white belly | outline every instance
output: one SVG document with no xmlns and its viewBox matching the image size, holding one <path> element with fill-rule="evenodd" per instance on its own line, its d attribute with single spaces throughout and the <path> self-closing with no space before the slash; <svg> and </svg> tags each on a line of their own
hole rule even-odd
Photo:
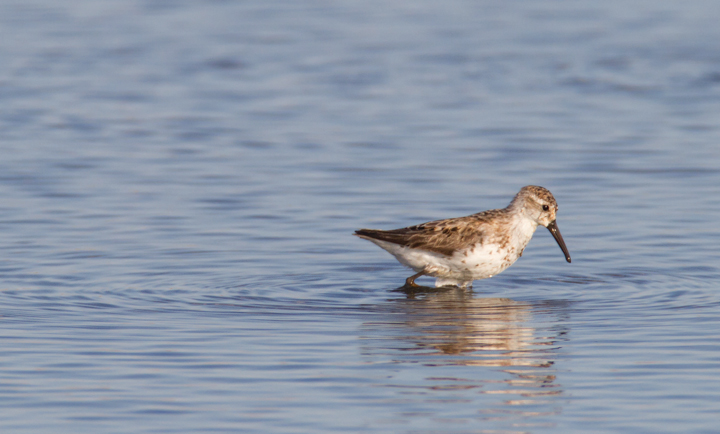
<svg viewBox="0 0 720 434">
<path fill-rule="evenodd" d="M 512 246 L 502 249 L 499 245 L 491 244 L 482 245 L 478 244 L 464 251 L 455 252 L 454 256 L 449 256 L 427 251 L 400 246 L 396 244 L 379 240 L 369 239 L 374 243 L 389 252 L 402 264 L 411 268 L 417 272 L 423 271 L 430 276 L 437 277 L 436 286 L 455 285 L 466 287 L 474 280 L 489 278 L 501 272 L 514 263 L 520 255 L 521 251 Z"/>
</svg>

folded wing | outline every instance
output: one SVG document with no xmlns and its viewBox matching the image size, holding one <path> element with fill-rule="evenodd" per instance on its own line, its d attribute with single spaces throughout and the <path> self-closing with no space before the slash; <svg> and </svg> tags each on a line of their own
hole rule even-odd
<svg viewBox="0 0 720 434">
<path fill-rule="evenodd" d="M 418 225 L 388 231 L 369 229 L 356 230 L 355 235 L 363 238 L 380 240 L 411 248 L 424 250 L 450 256 L 456 251 L 468 246 L 483 242 L 483 231 L 477 227 L 477 221 L 483 213 L 470 216 L 429 222 Z"/>
</svg>

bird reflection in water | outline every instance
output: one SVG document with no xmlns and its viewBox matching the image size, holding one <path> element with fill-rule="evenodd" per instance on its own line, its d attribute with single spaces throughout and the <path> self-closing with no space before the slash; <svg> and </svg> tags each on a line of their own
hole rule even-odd
<svg viewBox="0 0 720 434">
<path fill-rule="evenodd" d="M 431 390 L 454 388 L 473 389 L 474 394 L 503 396 L 501 409 L 487 402 L 481 405 L 480 413 L 493 417 L 503 414 L 507 417 L 509 409 L 505 405 L 542 405 L 563 392 L 557 381 L 554 365 L 560 342 L 564 340 L 565 329 L 558 325 L 558 314 L 563 315 L 563 304 L 545 302 L 531 303 L 504 298 L 483 298 L 469 290 L 456 288 L 402 287 L 395 291 L 404 293 L 406 297 L 394 300 L 389 306 L 392 314 L 382 323 L 366 323 L 365 328 L 384 329 L 381 334 L 391 333 L 392 340 L 383 339 L 378 343 L 382 348 L 366 348 L 371 353 L 384 353 L 398 362 L 421 363 L 425 366 L 446 367 L 440 377 L 425 376 L 418 384 L 387 384 L 391 387 Z M 456 375 L 448 376 L 452 366 L 490 368 L 485 370 L 458 370 Z M 522 417 L 527 417 L 526 412 L 516 408 Z M 535 407 L 531 413 L 543 414 Z M 546 415 L 559 411 L 553 407 Z M 497 372 L 508 374 L 505 379 Z"/>
</svg>

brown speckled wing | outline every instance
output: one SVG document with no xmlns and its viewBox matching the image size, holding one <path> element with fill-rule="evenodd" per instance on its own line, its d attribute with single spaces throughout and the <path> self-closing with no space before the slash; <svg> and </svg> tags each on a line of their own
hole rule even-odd
<svg viewBox="0 0 720 434">
<path fill-rule="evenodd" d="M 456 251 L 483 242 L 484 234 L 483 227 L 490 218 L 502 214 L 502 210 L 491 210 L 465 217 L 434 221 L 399 229 L 385 231 L 369 229 L 356 230 L 355 235 L 393 243 L 404 246 L 433 252 L 451 256 Z"/>
</svg>

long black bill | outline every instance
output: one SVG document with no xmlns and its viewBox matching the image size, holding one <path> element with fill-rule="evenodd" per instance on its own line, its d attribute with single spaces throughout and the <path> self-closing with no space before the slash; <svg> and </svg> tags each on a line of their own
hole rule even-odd
<svg viewBox="0 0 720 434">
<path fill-rule="evenodd" d="M 571 259 L 568 251 L 564 241 L 557 225 L 556 221 L 552 221 L 547 227 L 547 228 L 555 239 L 563 252 L 568 263 L 570 263 Z"/>
</svg>

